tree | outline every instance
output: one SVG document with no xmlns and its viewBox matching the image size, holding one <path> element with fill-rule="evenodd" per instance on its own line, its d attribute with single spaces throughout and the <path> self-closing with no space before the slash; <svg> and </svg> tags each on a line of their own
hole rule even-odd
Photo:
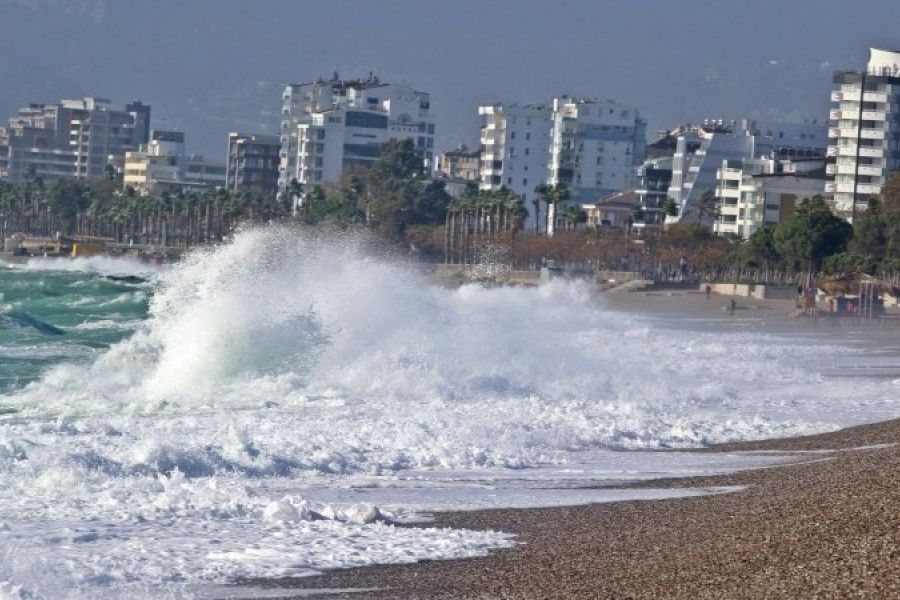
<svg viewBox="0 0 900 600">
<path fill-rule="evenodd" d="M 713 190 L 707 188 L 702 191 L 697 207 L 698 218 L 699 222 L 705 224 L 709 221 L 714 221 L 720 216 L 720 210 L 718 205 L 718 201 Z"/>
<path fill-rule="evenodd" d="M 632 208 L 631 215 L 633 222 L 639 223 L 644 221 L 645 216 L 645 212 L 643 206 L 637 205 Z"/>
<path fill-rule="evenodd" d="M 549 236 L 552 236 L 555 228 L 556 210 L 557 205 L 567 202 L 570 198 L 570 194 L 567 186 L 563 183 L 559 183 L 553 186 L 542 184 L 536 188 L 537 197 L 547 205 L 547 219 L 546 231 Z"/>
<path fill-rule="evenodd" d="M 880 259 L 884 257 L 886 244 L 885 221 L 880 209 L 878 200 L 873 199 L 869 201 L 867 212 L 858 215 L 853 225 L 853 237 L 849 248 L 851 252 L 870 259 Z"/>
<path fill-rule="evenodd" d="M 777 262 L 780 258 L 776 246 L 772 227 L 763 227 L 755 230 L 748 239 L 742 246 L 744 261 L 768 269 L 771 264 Z"/>
<path fill-rule="evenodd" d="M 678 216 L 679 208 L 678 210 L 678 205 L 672 198 L 667 198 L 664 205 L 664 212 L 667 217 L 674 217 Z"/>
<path fill-rule="evenodd" d="M 803 200 L 792 217 L 776 226 L 773 234 L 776 248 L 785 259 L 793 261 L 795 265 L 814 274 L 820 270 L 823 258 L 844 251 L 853 233 L 850 224 L 842 218 L 835 216 L 821 195 Z"/>
<path fill-rule="evenodd" d="M 883 212 L 889 214 L 900 213 L 900 171 L 895 171 L 890 174 L 879 195 L 880 207 Z"/>
</svg>

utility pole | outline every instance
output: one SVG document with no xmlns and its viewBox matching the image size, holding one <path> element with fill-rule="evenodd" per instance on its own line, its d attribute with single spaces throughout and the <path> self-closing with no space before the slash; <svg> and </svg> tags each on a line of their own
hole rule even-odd
<svg viewBox="0 0 900 600">
<path fill-rule="evenodd" d="M 867 72 L 863 72 L 861 80 L 861 88 L 858 115 L 857 132 L 855 161 L 854 178 L 852 202 L 851 217 L 851 222 L 855 223 L 856 218 L 859 170 L 861 141 L 863 105 L 865 90 Z"/>
</svg>

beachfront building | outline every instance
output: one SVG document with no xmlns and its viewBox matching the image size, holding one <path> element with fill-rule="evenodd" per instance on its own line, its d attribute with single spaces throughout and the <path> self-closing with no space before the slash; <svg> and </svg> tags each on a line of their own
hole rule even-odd
<svg viewBox="0 0 900 600">
<path fill-rule="evenodd" d="M 150 141 L 137 151 L 125 153 L 123 184 L 142 195 L 156 195 L 164 192 L 175 193 L 180 192 L 201 191 L 206 189 L 224 187 L 226 182 L 226 168 L 223 164 L 207 160 L 197 155 L 188 155 L 185 150 L 185 137 L 183 132 L 175 131 L 155 130 L 150 133 Z"/>
<path fill-rule="evenodd" d="M 635 182 L 635 169 L 644 161 L 646 149 L 645 122 L 636 109 L 611 100 L 579 99 L 564 96 L 553 99 L 553 110 L 548 183 L 552 185 L 565 184 L 569 189 L 573 204 L 595 199 L 632 186 Z"/>
<path fill-rule="evenodd" d="M 608 195 L 592 203 L 585 203 L 581 205 L 587 217 L 586 226 L 593 228 L 627 228 L 635 225 L 634 218 L 635 209 L 641 206 L 641 199 L 635 189 L 628 189 Z"/>
<path fill-rule="evenodd" d="M 505 188 L 521 196 L 529 213 L 525 223 L 526 230 L 535 227 L 534 217 L 537 212 L 535 188 L 548 180 L 549 151 L 552 127 L 552 114 L 549 107 L 541 105 L 498 104 L 479 106 L 478 111 L 482 121 L 480 139 L 482 149 L 479 182 L 479 188 L 483 190 L 497 190 Z M 546 216 L 542 215 L 538 228 L 544 228 Z"/>
<path fill-rule="evenodd" d="M 831 101 L 827 174 L 830 178 L 826 188 L 836 211 L 850 219 L 861 209 L 865 208 L 869 198 L 879 193 L 890 172 L 900 169 L 900 52 L 871 48 L 866 70 L 838 72 L 834 76 L 835 89 L 831 92 Z"/>
<path fill-rule="evenodd" d="M 737 160 L 723 160 L 717 174 L 717 186 L 715 192 L 718 203 L 712 231 L 720 235 L 746 239 L 759 228 L 778 224 L 793 215 L 795 208 L 805 199 L 824 194 L 825 186 L 825 157 L 782 159 L 770 155 L 764 158 Z"/>
<path fill-rule="evenodd" d="M 470 150 L 464 145 L 460 145 L 457 149 L 443 152 L 438 156 L 437 169 L 438 173 L 444 177 L 451 179 L 476 182 L 480 180 L 481 152 L 478 150 Z"/>
<path fill-rule="evenodd" d="M 226 166 L 225 188 L 233 193 L 254 188 L 274 197 L 278 190 L 278 174 L 281 145 L 279 136 L 231 132 L 229 136 Z"/>
<path fill-rule="evenodd" d="M 770 156 L 775 159 L 786 158 L 823 158 L 825 151 L 826 126 L 817 122 L 797 123 L 764 122 L 756 120 L 745 120 L 740 123 L 708 120 L 697 126 L 689 125 L 677 129 L 675 152 L 673 156 L 671 182 L 667 196 L 675 205 L 678 214 L 666 217 L 666 222 L 701 221 L 712 227 L 715 211 L 712 206 L 703 206 L 701 200 L 706 190 L 715 192 L 719 187 L 719 171 L 724 161 L 740 162 Z M 721 200 L 716 197 L 716 203 L 721 205 Z"/>
<path fill-rule="evenodd" d="M 105 176 L 109 159 L 121 159 L 126 152 L 136 150 L 149 139 L 150 107 L 138 101 L 122 106 L 113 105 L 109 100 L 92 97 L 76 100 L 63 100 L 56 104 L 33 104 L 21 109 L 17 116 L 10 118 L 6 127 L 0 130 L 0 178 L 12 182 L 21 182 L 30 177 L 38 177 L 46 181 L 62 178 L 96 178 Z"/>
<path fill-rule="evenodd" d="M 282 116 L 280 142 L 279 190 L 284 190 L 293 178 L 308 187 L 338 180 L 344 168 L 354 165 L 368 165 L 376 160 L 382 144 L 391 139 L 411 139 L 422 156 L 426 170 L 433 170 L 435 125 L 429 93 L 415 90 L 407 84 L 386 83 L 370 73 L 367 79 L 343 80 L 336 72 L 332 79 L 285 86 L 282 96 Z"/>
</svg>

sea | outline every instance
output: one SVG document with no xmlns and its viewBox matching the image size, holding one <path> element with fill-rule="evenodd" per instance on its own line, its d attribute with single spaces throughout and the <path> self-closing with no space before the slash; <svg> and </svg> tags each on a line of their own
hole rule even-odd
<svg viewBox="0 0 900 600">
<path fill-rule="evenodd" d="M 654 478 L 721 473 L 799 459 L 795 454 L 686 452 L 718 442 L 796 436 L 900 415 L 900 378 L 841 375 L 879 360 L 897 362 L 863 345 L 837 343 L 825 336 L 788 336 L 747 327 L 693 326 L 675 318 L 643 315 L 609 306 L 582 282 L 556 281 L 540 287 L 441 286 L 414 264 L 367 251 L 368 245 L 352 234 L 322 236 L 274 226 L 240 231 L 228 243 L 196 251 L 166 269 L 117 258 L 34 259 L 23 265 L 0 266 L 0 598 L 204 598 L 251 594 L 253 580 L 313 576 L 327 569 L 479 556 L 522 542 L 507 532 L 456 530 L 429 526 L 430 516 L 439 511 L 551 506 L 733 492 L 729 489 L 630 489 L 627 483 Z"/>
</svg>

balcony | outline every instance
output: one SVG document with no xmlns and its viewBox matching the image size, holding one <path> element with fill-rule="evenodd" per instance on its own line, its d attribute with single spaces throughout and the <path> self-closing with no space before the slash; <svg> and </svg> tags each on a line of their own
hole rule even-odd
<svg viewBox="0 0 900 600">
<path fill-rule="evenodd" d="M 842 101 L 842 93 L 839 91 L 832 91 L 831 96 L 831 101 L 834 102 L 838 102 Z"/>
<path fill-rule="evenodd" d="M 828 193 L 835 193 L 837 187 L 836 183 L 832 182 L 826 182 L 825 185 L 825 192 Z"/>
<path fill-rule="evenodd" d="M 837 109 L 832 109 L 829 113 L 829 118 L 833 120 L 838 120 L 842 119 L 842 115 L 844 111 Z"/>
<path fill-rule="evenodd" d="M 830 157 L 834 157 L 838 156 L 839 151 L 839 147 L 835 146 L 829 146 L 827 150 L 827 156 Z"/>
<path fill-rule="evenodd" d="M 882 169 L 880 166 L 866 165 L 859 165 L 859 174 L 862 176 L 867 176 L 882 177 Z"/>
<path fill-rule="evenodd" d="M 861 147 L 859 150 L 859 155 L 863 157 L 868 157 L 879 158 L 883 156 L 883 148 L 867 147 Z"/>
<path fill-rule="evenodd" d="M 880 92 L 866 92 L 863 96 L 863 101 L 868 102 L 885 103 L 888 101 L 888 97 L 886 93 Z"/>
<path fill-rule="evenodd" d="M 838 165 L 834 164 L 829 164 L 827 165 L 826 166 L 826 174 L 829 175 L 833 175 L 837 174 L 838 170 Z"/>
<path fill-rule="evenodd" d="M 860 137 L 863 139 L 876 139 L 883 140 L 885 137 L 885 133 L 883 129 L 877 129 L 863 128 L 860 132 Z"/>
<path fill-rule="evenodd" d="M 858 185 L 857 190 L 858 194 L 878 194 L 881 189 L 881 185 L 871 184 L 862 184 L 862 183 Z M 852 184 L 850 190 L 852 193 Z"/>
<path fill-rule="evenodd" d="M 886 115 L 885 111 L 868 111 L 864 110 L 862 113 L 862 119 L 865 121 L 886 121 Z"/>
</svg>

